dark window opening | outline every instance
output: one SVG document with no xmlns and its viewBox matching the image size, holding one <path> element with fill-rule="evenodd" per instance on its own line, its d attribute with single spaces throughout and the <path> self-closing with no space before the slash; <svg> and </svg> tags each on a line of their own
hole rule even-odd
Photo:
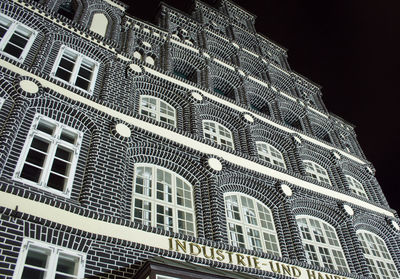
<svg viewBox="0 0 400 279">
<path fill-rule="evenodd" d="M 67 0 L 62 3 L 59 8 L 58 13 L 63 16 L 71 20 L 73 20 L 75 15 L 76 10 L 75 3 L 71 0 Z"/>
<path fill-rule="evenodd" d="M 260 107 L 257 107 L 251 104 L 250 107 L 255 110 L 261 113 L 265 114 L 269 116 L 271 116 L 271 112 L 270 108 L 268 104 L 263 105 L 260 109 Z"/>
<path fill-rule="evenodd" d="M 178 70 L 174 69 L 173 73 L 178 76 L 186 80 L 191 81 L 196 83 L 197 81 L 197 73 L 196 71 L 190 74 L 185 73 Z"/>
<path fill-rule="evenodd" d="M 292 121 L 289 121 L 285 120 L 285 123 L 290 126 L 297 129 L 302 130 L 303 130 L 302 126 L 301 121 L 300 119 L 296 119 Z"/>
<path fill-rule="evenodd" d="M 221 90 L 217 88 L 214 88 L 214 92 L 215 92 L 221 95 L 225 96 L 227 94 Z"/>
<path fill-rule="evenodd" d="M 235 100 L 235 95 L 234 90 L 226 91 L 228 90 L 222 90 L 216 87 L 212 90 L 220 95 L 227 97 L 233 100 Z"/>
<path fill-rule="evenodd" d="M 331 139 L 329 135 L 330 134 L 326 134 L 322 139 L 326 141 L 327 142 L 332 143 Z"/>
</svg>

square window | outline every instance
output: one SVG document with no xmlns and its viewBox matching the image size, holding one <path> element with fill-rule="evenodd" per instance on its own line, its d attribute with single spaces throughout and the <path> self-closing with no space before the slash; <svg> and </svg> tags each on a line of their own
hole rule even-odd
<svg viewBox="0 0 400 279">
<path fill-rule="evenodd" d="M 14 278 L 39 278 L 43 279 L 62 278 L 76 279 L 84 277 L 84 271 L 85 267 L 86 255 L 76 251 L 31 239 L 26 238 L 23 242 L 14 274 Z"/>
<path fill-rule="evenodd" d="M 20 62 L 23 62 L 34 40 L 36 35 L 36 31 L 0 13 L 0 52 L 7 56 L 12 58 Z"/>
<path fill-rule="evenodd" d="M 51 75 L 58 79 L 70 84 L 91 94 L 93 91 L 99 67 L 99 63 L 79 53 L 72 49 L 62 45 L 52 71 Z"/>
<path fill-rule="evenodd" d="M 80 146 L 81 133 L 41 115 L 36 115 L 30 131 L 27 138 L 18 163 L 14 177 L 16 179 L 58 194 L 70 195 L 74 175 Z"/>
</svg>

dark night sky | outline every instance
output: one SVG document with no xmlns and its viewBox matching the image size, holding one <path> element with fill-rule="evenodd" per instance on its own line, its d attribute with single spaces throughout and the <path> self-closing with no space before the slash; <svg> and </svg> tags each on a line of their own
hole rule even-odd
<svg viewBox="0 0 400 279">
<path fill-rule="evenodd" d="M 396 158 L 400 158 L 400 153 L 397 146 L 400 140 L 398 106 L 400 99 L 397 86 L 400 72 L 400 22 L 397 17 L 400 10 L 400 0 L 380 1 L 358 0 L 325 1 L 317 0 L 262 0 L 258 1 L 238 0 L 235 2 L 257 16 L 256 25 L 257 32 L 263 34 L 288 50 L 289 62 L 293 70 L 322 86 L 323 98 L 328 110 L 356 126 L 358 139 L 368 159 L 376 167 L 376 176 L 392 208 L 400 212 L 400 196 L 396 181 L 399 164 Z M 125 0 L 130 6 L 129 14 L 153 23 L 159 0 L 130 1 Z M 164 2 L 180 10 L 190 12 L 191 0 L 166 0 Z M 215 7 L 214 0 L 204 0 Z"/>
</svg>

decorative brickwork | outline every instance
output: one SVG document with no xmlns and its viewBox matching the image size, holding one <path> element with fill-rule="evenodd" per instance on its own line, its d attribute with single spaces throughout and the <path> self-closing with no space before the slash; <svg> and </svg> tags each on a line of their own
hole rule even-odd
<svg viewBox="0 0 400 279">
<path fill-rule="evenodd" d="M 357 141 L 354 127 L 326 110 L 319 86 L 290 70 L 285 50 L 257 32 L 254 27 L 255 17 L 230 0 L 222 0 L 216 8 L 195 0 L 191 16 L 166 5 L 161 4 L 158 27 L 126 14 L 127 5 L 115 0 L 55 0 L 43 1 L 5 0 L 0 3 L 0 13 L 34 30 L 35 36 L 24 61 L 15 60 L 0 49 L 0 192 L 0 277 L 11 278 L 22 260 L 23 240 L 30 239 L 85 254 L 85 278 L 134 278 L 147 260 L 158 256 L 216 268 L 228 272 L 242 273 L 255 278 L 294 278 L 282 270 L 270 270 L 272 265 L 301 268 L 328 277 L 362 279 L 372 278 L 357 234 L 359 230 L 370 232 L 383 240 L 396 267 L 400 271 L 400 232 L 393 223 L 399 224 L 398 214 L 389 208 L 371 164 L 366 159 Z M 27 142 L 32 136 L 32 124 L 38 114 L 82 134 L 69 197 L 17 178 L 16 173 Z M 185 199 L 193 201 L 195 233 L 191 235 L 135 221 L 134 204 L 136 178 L 135 167 L 139 164 L 147 164 L 165 169 L 188 182 L 193 190 L 193 197 Z M 238 193 L 238 197 L 245 195 L 267 207 L 272 213 L 280 255 L 230 245 L 224 197 L 225 193 Z M 297 216 L 309 216 L 327 223 L 334 228 L 350 272 L 311 264 L 303 247 L 302 236 L 297 223 Z M 56 61 L 61 61 L 59 53 L 64 46 L 98 64 L 92 93 L 57 77 L 54 72 Z M 175 110 L 176 126 L 142 113 L 140 101 L 142 96 L 156 98 Z M 204 121 L 213 121 L 231 132 L 233 148 L 204 137 Z M 263 160 L 257 150 L 257 141 L 277 149 L 285 166 Z M 330 183 L 321 182 L 307 175 L 305 161 L 311 161 L 326 170 Z M 107 21 L 104 36 L 90 30 L 95 14 L 102 14 Z M 46 149 L 33 145 L 29 150 L 45 155 L 30 155 L 37 167 L 47 164 Z M 205 250 L 243 256 L 242 263 L 207 255 Z M 152 187 L 158 194 L 179 182 L 167 184 L 168 178 L 163 178 L 164 184 L 157 180 Z M 355 193 L 348 176 L 361 183 L 367 197 Z M 199 253 L 171 246 L 176 239 L 182 246 L 200 247 Z M 250 265 L 244 260 L 265 261 L 265 266 Z M 83 61 L 80 74 L 71 71 L 71 75 L 85 77 Z M 73 13 L 71 18 L 59 11 L 60 7 Z M 58 159 L 68 162 L 69 158 L 57 153 Z M 159 211 L 149 213 L 151 217 L 161 215 Z M 65 60 L 58 65 L 69 69 Z M 165 238 L 165 243 L 150 243 Z M 175 189 L 177 198 L 184 194 Z"/>
</svg>

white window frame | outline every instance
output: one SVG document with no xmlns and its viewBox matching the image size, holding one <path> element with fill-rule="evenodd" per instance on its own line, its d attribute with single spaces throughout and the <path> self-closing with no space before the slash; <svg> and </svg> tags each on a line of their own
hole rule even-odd
<svg viewBox="0 0 400 279">
<path fill-rule="evenodd" d="M 217 144 L 220 145 L 230 148 L 234 150 L 234 143 L 232 133 L 229 129 L 219 123 L 215 121 L 207 120 L 203 120 L 202 125 L 204 138 L 208 139 Z"/>
<path fill-rule="evenodd" d="M 312 161 L 308 160 L 303 160 L 303 162 L 305 170 L 307 176 L 315 179 L 319 181 L 327 184 L 332 185 L 331 181 L 328 174 L 327 170 L 318 164 Z"/>
<path fill-rule="evenodd" d="M 261 160 L 276 166 L 286 169 L 286 165 L 284 159 L 284 158 L 281 152 L 270 144 L 261 141 L 257 141 L 256 144 L 257 152 Z"/>
<path fill-rule="evenodd" d="M 177 124 L 176 115 L 176 109 L 168 103 L 156 97 L 148 95 L 141 95 L 140 98 L 140 104 L 139 113 L 157 121 L 168 125 L 176 128 L 176 122 Z M 153 100 L 153 107 L 148 107 L 144 106 L 144 102 L 146 100 L 149 105 L 149 100 Z M 163 111 L 162 105 L 165 106 L 164 110 L 167 110 L 167 113 Z M 174 114 L 169 116 L 168 111 Z"/>
<path fill-rule="evenodd" d="M 378 279 L 383 279 L 400 278 L 399 273 L 387 248 L 386 243 L 380 237 L 375 234 L 365 230 L 357 230 L 357 236 L 360 242 L 367 265 L 371 274 L 373 278 Z"/>
<path fill-rule="evenodd" d="M 51 76 L 58 80 L 59 80 L 76 88 L 92 94 L 94 89 L 98 73 L 99 67 L 99 63 L 96 61 L 88 57 L 69 47 L 62 45 L 59 51 L 51 72 Z M 72 64 L 74 64 L 69 80 L 64 79 L 56 76 L 57 71 L 60 66 L 61 59 L 63 58 L 64 54 L 71 55 L 77 55 L 76 61 Z M 79 71 L 84 63 L 89 63 L 93 64 L 93 69 L 89 83 L 89 88 L 85 89 L 76 85 L 75 85 L 77 80 Z"/>
<path fill-rule="evenodd" d="M 362 184 L 357 180 L 353 177 L 348 175 L 345 175 L 347 181 L 351 192 L 357 195 L 365 198 L 368 199 L 368 196 Z"/>
<path fill-rule="evenodd" d="M 271 210 L 255 198 L 238 192 L 229 192 L 224 194 L 225 213 L 227 224 L 227 231 L 230 244 L 239 247 L 265 252 L 279 256 L 281 255 L 279 242 Z M 236 228 L 240 228 L 244 242 L 238 243 L 240 242 Z M 251 203 L 252 207 L 243 204 L 243 199 L 247 203 Z M 259 241 L 258 246 L 254 243 L 255 239 Z M 232 197 L 235 197 L 236 201 L 232 203 Z M 235 228 L 235 230 L 231 230 L 231 226 Z"/>
<path fill-rule="evenodd" d="M 143 224 L 168 230 L 165 223 L 158 225 L 157 217 L 159 216 L 157 211 L 158 207 L 162 207 L 171 209 L 172 217 L 172 224 L 170 224 L 170 228 L 173 232 L 177 232 L 189 235 L 196 236 L 196 217 L 194 199 L 194 194 L 192 185 L 179 175 L 172 171 L 156 165 L 150 164 L 135 164 L 135 172 L 133 185 L 132 198 L 131 214 L 133 222 L 139 222 Z M 151 169 L 151 176 L 139 176 L 138 168 L 146 168 Z M 157 181 L 158 175 L 158 171 L 170 176 L 171 180 L 169 185 L 166 178 Z M 139 200 L 143 204 L 142 207 L 137 207 L 135 203 Z M 180 196 L 178 196 L 178 184 L 181 184 L 181 187 Z M 136 216 L 136 209 L 141 212 L 141 216 Z M 185 228 L 180 228 L 179 224 L 181 220 Z M 161 215 L 168 218 L 164 211 Z M 192 220 L 188 219 L 188 214 L 192 216 Z M 193 229 L 187 227 L 190 222 Z M 161 186 L 167 187 L 160 191 Z M 190 189 L 190 191 L 185 191 L 185 187 Z M 146 170 L 142 170 L 144 175 Z M 179 200 L 183 203 L 181 206 Z M 138 192 L 141 187 L 143 189 Z M 184 205 L 188 202 L 188 206 Z M 163 199 L 160 199 L 160 194 Z M 140 180 L 142 184 L 138 183 Z M 183 214 L 186 216 L 182 218 Z M 189 200 L 187 195 L 189 195 Z"/>
<path fill-rule="evenodd" d="M 3 38 L 0 39 L 0 52 L 4 55 L 20 62 L 23 63 L 34 41 L 37 34 L 37 31 L 1 13 L 0 14 L 0 22 L 4 17 L 4 20 L 12 22 L 11 23 L 3 37 Z M 22 29 L 27 29 L 25 30 L 29 32 L 32 34 L 26 35 L 25 39 L 27 39 L 27 41 L 19 57 L 16 57 L 4 51 L 4 48 L 9 44 L 10 40 L 15 33 L 16 35 L 16 32 L 21 32 Z M 1 25 L 3 29 L 5 27 Z"/>
<path fill-rule="evenodd" d="M 23 274 L 24 267 L 28 264 L 25 263 L 29 251 L 46 252 L 48 256 L 46 263 L 46 267 L 42 268 L 29 265 L 28 266 L 32 268 L 37 270 L 41 270 L 45 271 L 44 279 L 51 279 L 55 278 L 56 274 L 62 275 L 64 274 L 69 277 L 78 279 L 83 278 L 85 274 L 85 270 L 86 254 L 73 250 L 33 239 L 28 238 L 24 238 L 18 258 L 15 270 L 14 272 L 13 279 L 19 279 Z M 58 260 L 63 257 L 74 258 L 77 262 L 76 266 L 77 270 L 76 270 L 74 275 L 67 274 L 56 271 Z"/>
<path fill-rule="evenodd" d="M 306 215 L 298 215 L 296 219 L 308 263 L 323 267 L 332 268 L 336 270 L 344 271 L 348 272 L 349 270 L 347 262 L 343 250 L 336 232 L 335 228 L 326 222 L 320 219 Z M 327 255 L 322 254 L 321 250 L 328 253 L 328 256 L 331 261 L 331 266 L 323 260 Z"/>
<path fill-rule="evenodd" d="M 36 114 L 32 124 L 20 156 L 13 179 L 20 181 L 26 184 L 32 185 L 50 192 L 68 197 L 70 197 L 73 182 L 81 144 L 82 137 L 82 133 L 56 121 L 40 114 Z M 26 162 L 30 150 L 33 149 L 32 144 L 34 137 L 49 143 L 48 150 L 45 154 L 45 158 L 41 170 L 39 181 L 37 182 L 21 177 L 22 172 L 25 164 L 32 165 L 33 167 L 40 168 L 40 166 Z M 65 176 L 66 180 L 62 191 L 53 188 L 48 186 L 47 185 L 51 172 L 52 165 L 55 160 L 58 146 L 70 151 L 73 156 L 69 163 L 69 170 L 67 175 Z M 55 125 L 55 129 L 52 136 L 36 128 L 41 121 Z M 61 139 L 60 137 L 63 131 L 76 135 L 75 143 L 73 144 Z"/>
<path fill-rule="evenodd" d="M 5 99 L 1 97 L 0 98 L 0 109 L 1 109 L 5 101 Z"/>
</svg>

